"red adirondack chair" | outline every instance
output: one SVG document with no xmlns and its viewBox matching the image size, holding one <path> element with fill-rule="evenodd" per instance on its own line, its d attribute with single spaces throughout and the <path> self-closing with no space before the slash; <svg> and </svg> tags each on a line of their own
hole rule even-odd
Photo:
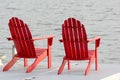
<svg viewBox="0 0 120 80">
<path fill-rule="evenodd" d="M 88 65 L 85 72 L 85 75 L 87 75 L 90 69 L 90 67 L 94 60 L 95 60 L 95 67 L 97 71 L 98 67 L 98 53 L 97 53 L 100 42 L 100 36 L 98 36 L 92 39 L 87 39 L 87 35 L 83 24 L 81 24 L 79 20 L 77 20 L 74 18 L 68 18 L 67 21 L 66 19 L 62 25 L 62 39 L 61 39 L 58 41 L 63 42 L 64 46 L 65 54 L 66 54 L 63 59 L 63 61 L 58 71 L 58 74 L 61 74 L 66 63 L 68 60 L 68 70 L 70 70 L 70 60 L 78 61 L 79 59 L 79 61 L 84 60 L 89 60 Z M 88 47 L 88 42 L 90 42 L 93 41 L 95 42 L 95 49 L 93 50 L 89 50 Z"/>
<path fill-rule="evenodd" d="M 25 59 L 24 60 L 24 67 L 27 67 L 28 65 L 28 59 L 35 59 L 35 60 L 28 68 L 26 72 L 27 73 L 31 72 L 38 64 L 40 62 L 47 57 L 48 57 L 48 68 L 51 68 L 52 63 L 51 62 L 51 51 L 52 41 L 54 36 L 53 35 L 40 38 L 32 38 L 31 32 L 30 31 L 26 23 L 25 23 L 20 19 L 19 19 L 16 17 L 12 17 L 9 21 L 9 27 L 11 35 L 12 36 L 7 39 L 9 40 L 13 40 L 14 44 L 16 48 L 17 54 L 15 54 L 11 61 L 3 68 L 3 71 L 8 71 L 16 62 L 18 60 L 21 58 Z M 47 39 L 47 46 L 46 48 L 42 48 L 36 47 L 34 45 L 34 41 L 39 40 L 44 40 L 42 39 Z"/>
</svg>

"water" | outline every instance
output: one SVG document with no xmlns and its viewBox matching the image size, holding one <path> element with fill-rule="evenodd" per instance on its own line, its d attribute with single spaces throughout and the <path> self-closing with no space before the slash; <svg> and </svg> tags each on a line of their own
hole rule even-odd
<svg viewBox="0 0 120 80">
<path fill-rule="evenodd" d="M 119 33 L 120 35 L 120 4 L 120 0 L 0 0 L 0 54 L 3 54 L 7 56 L 6 60 L 4 61 L 6 62 L 10 59 L 12 54 L 11 52 L 11 48 L 13 43 L 8 41 L 7 40 L 6 38 L 10 36 L 9 30 L 8 27 L 8 21 L 12 16 L 16 16 L 22 19 L 28 24 L 31 31 L 34 37 L 39 37 L 47 35 L 51 35 L 53 34 L 56 36 L 54 40 L 52 51 L 52 53 L 54 61 L 60 57 L 61 57 L 61 59 L 64 54 L 63 45 L 58 42 L 58 39 L 61 38 L 61 25 L 65 19 L 66 19 L 69 17 L 74 17 L 81 21 L 86 27 L 87 33 L 89 38 L 99 35 L 101 36 L 102 40 L 101 39 L 101 44 L 99 50 L 99 62 L 104 63 L 120 63 L 120 48 L 119 44 L 120 40 Z M 45 45 L 43 41 L 40 45 L 37 41 L 35 44 L 37 47 L 38 45 L 45 46 Z"/>
</svg>

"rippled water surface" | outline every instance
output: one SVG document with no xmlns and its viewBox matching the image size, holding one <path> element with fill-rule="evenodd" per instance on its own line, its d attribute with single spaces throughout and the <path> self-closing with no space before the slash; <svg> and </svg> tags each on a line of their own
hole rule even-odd
<svg viewBox="0 0 120 80">
<path fill-rule="evenodd" d="M 81 21 L 86 27 L 87 33 L 89 38 L 91 38 L 95 36 L 100 35 L 102 39 L 101 42 L 101 44 L 99 50 L 99 61 L 103 63 L 120 63 L 120 0 L 0 0 L 0 54 L 3 54 L 7 56 L 6 61 L 10 59 L 11 57 L 11 47 L 13 43 L 8 41 L 7 40 L 6 38 L 10 36 L 8 26 L 8 21 L 12 16 L 16 16 L 22 19 L 28 24 L 31 31 L 34 37 L 38 37 L 39 36 L 41 37 L 46 35 L 50 35 L 54 34 L 56 36 L 54 40 L 52 51 L 53 59 L 55 60 L 58 58 L 63 56 L 64 54 L 63 45 L 58 42 L 58 39 L 61 38 L 61 25 L 65 19 L 67 19 L 69 17 L 74 17 Z M 40 41 L 43 43 L 36 42 L 35 45 L 37 46 L 42 45 L 40 46 L 45 46 L 44 41 Z"/>
</svg>

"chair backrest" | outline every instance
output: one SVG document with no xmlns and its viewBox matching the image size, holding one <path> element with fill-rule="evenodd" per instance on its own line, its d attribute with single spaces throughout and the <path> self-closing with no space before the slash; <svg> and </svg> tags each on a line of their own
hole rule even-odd
<svg viewBox="0 0 120 80">
<path fill-rule="evenodd" d="M 79 21 L 74 18 L 69 18 L 63 22 L 65 23 L 63 24 L 62 25 L 62 34 L 64 46 L 65 51 L 66 55 L 66 58 L 72 60 L 82 60 L 87 58 L 88 60 L 88 48 L 87 39 L 87 35 L 83 24 L 79 23 L 81 22 Z"/>
<path fill-rule="evenodd" d="M 8 23 L 10 31 L 12 38 L 14 42 L 14 44 L 16 48 L 17 52 L 17 56 L 25 58 L 35 58 L 36 57 L 34 45 L 32 39 L 31 41 L 32 37 L 32 36 L 28 27 L 27 24 L 25 24 L 22 20 L 17 18 L 18 17 L 12 17 L 9 21 L 9 25 Z"/>
</svg>

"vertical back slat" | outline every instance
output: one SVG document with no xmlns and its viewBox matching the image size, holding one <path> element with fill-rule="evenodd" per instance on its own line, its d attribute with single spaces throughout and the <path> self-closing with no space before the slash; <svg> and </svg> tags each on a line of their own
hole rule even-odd
<svg viewBox="0 0 120 80">
<path fill-rule="evenodd" d="M 88 57 L 88 54 L 85 53 L 88 53 L 88 49 L 87 40 L 87 36 L 85 28 L 83 24 L 82 25 L 82 29 L 83 33 L 82 31 L 83 39 L 84 40 L 83 43 L 84 55 L 84 57 Z"/>
<path fill-rule="evenodd" d="M 66 56 L 71 57 L 72 57 L 72 46 L 70 42 L 69 43 L 70 38 L 69 31 L 68 27 L 65 26 L 68 26 L 68 21 L 66 21 L 68 20 L 64 21 L 63 32 L 62 30 L 63 34 L 62 32 L 63 36 L 63 40 L 66 41 L 64 43 L 65 49 L 67 53 L 66 52 Z M 68 46 L 70 47 L 67 47 Z"/>
<path fill-rule="evenodd" d="M 82 59 L 82 56 L 83 52 L 81 46 L 81 42 L 80 44 L 81 40 L 81 32 L 80 34 L 81 30 L 81 25 L 80 21 L 77 20 L 76 23 L 77 21 L 77 28 L 78 26 L 77 33 L 79 35 L 75 36 L 78 38 L 78 43 L 75 44 L 78 44 L 78 52 L 79 50 L 78 54 L 78 58 Z"/>
<path fill-rule="evenodd" d="M 64 24 L 62 24 L 62 32 L 63 36 L 62 34 L 64 42 L 64 47 L 66 55 L 66 57 L 69 57 L 70 52 L 68 47 L 65 46 L 70 46 L 70 45 L 66 39 L 67 35 L 67 31 L 65 27 L 64 28 Z M 65 32 L 65 30 L 66 30 L 66 31 Z M 69 54 L 68 55 L 68 53 L 69 53 Z"/>
<path fill-rule="evenodd" d="M 82 27 L 81 23 L 79 26 L 80 26 L 78 30 L 80 31 L 78 31 L 79 33 L 78 37 L 79 35 L 79 43 L 81 44 L 79 44 L 81 52 L 80 55 L 81 53 L 81 58 L 84 58 L 84 53 L 85 55 L 83 48 L 83 44 L 84 46 L 83 41 L 83 34 L 82 36 L 83 33 L 81 25 Z M 78 24 L 80 23 L 79 21 Z"/>
<path fill-rule="evenodd" d="M 73 22 L 72 18 L 69 18 L 68 20 L 68 24 L 69 36 L 70 36 L 69 39 L 69 43 L 71 44 L 72 50 L 71 49 L 72 53 L 72 57 L 70 58 L 75 58 L 75 50 L 74 41 L 74 37 L 73 26 Z"/>
<path fill-rule="evenodd" d="M 79 41 L 78 37 L 79 33 L 78 35 L 78 29 L 77 20 L 76 20 L 73 18 L 72 17 L 73 25 L 74 37 L 74 41 L 75 51 L 75 55 L 76 59 L 79 59 L 80 58 L 79 54 L 80 56 L 80 52 L 78 42 Z"/>
</svg>

